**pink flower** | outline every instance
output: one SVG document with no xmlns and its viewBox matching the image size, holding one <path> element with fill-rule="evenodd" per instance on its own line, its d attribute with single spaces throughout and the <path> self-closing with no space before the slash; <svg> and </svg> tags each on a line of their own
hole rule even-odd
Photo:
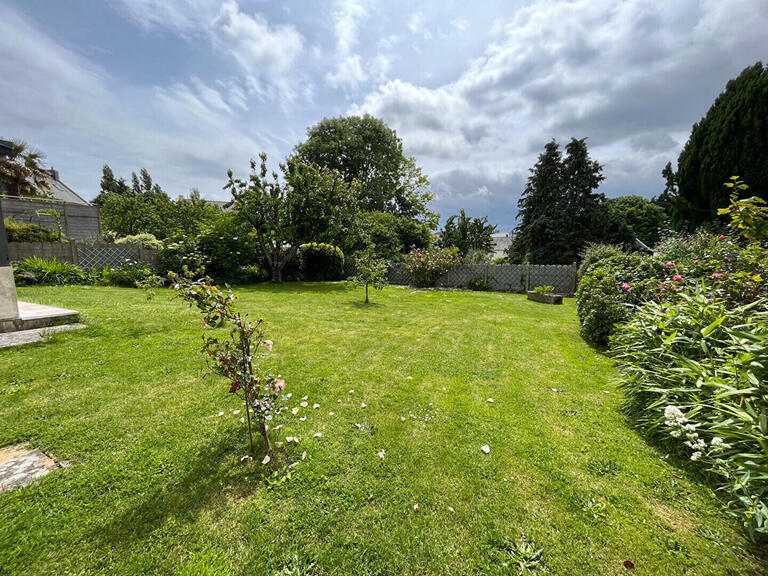
<svg viewBox="0 0 768 576">
<path fill-rule="evenodd" d="M 674 266 L 674 263 L 670 261 L 669 261 L 665 263 L 665 266 L 668 268 L 670 268 Z"/>
<path fill-rule="evenodd" d="M 660 299 L 661 298 L 661 294 L 660 293 L 656 293 L 655 296 L 656 299 Z"/>
<path fill-rule="evenodd" d="M 682 280 L 682 276 L 680 275 L 674 275 L 673 278 L 674 281 L 680 281 Z"/>
<path fill-rule="evenodd" d="M 716 272 L 711 275 L 712 280 L 713 279 L 716 279 L 721 277 L 723 275 L 720 273 Z"/>
<path fill-rule="evenodd" d="M 265 340 L 264 339 L 263 344 L 267 351 L 271 352 L 273 348 L 273 342 L 270 340 Z"/>
<path fill-rule="evenodd" d="M 719 238 L 720 241 L 722 241 L 726 240 L 726 236 L 724 235 L 720 235 Z"/>
<path fill-rule="evenodd" d="M 699 264 L 700 260 L 697 259 L 693 261 L 694 266 L 695 265 Z"/>
<path fill-rule="evenodd" d="M 280 392 L 284 389 L 286 384 L 284 379 L 279 379 L 275 381 L 275 387 L 276 391 Z"/>
<path fill-rule="evenodd" d="M 621 285 L 621 289 L 624 291 L 628 291 L 631 287 L 628 283 L 624 283 Z"/>
</svg>

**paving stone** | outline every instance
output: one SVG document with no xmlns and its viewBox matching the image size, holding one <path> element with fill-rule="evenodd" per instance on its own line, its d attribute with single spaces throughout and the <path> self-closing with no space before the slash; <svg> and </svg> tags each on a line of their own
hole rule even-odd
<svg viewBox="0 0 768 576">
<path fill-rule="evenodd" d="M 37 448 L 31 448 L 25 445 L 12 445 L 0 448 L 0 493 L 19 487 L 25 486 L 42 477 L 61 465 Z"/>
</svg>

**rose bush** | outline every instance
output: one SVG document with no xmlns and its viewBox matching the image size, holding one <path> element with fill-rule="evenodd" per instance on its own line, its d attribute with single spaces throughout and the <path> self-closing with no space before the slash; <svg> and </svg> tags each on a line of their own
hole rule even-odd
<svg viewBox="0 0 768 576">
<path fill-rule="evenodd" d="M 451 265 L 455 262 L 458 254 L 458 249 L 454 248 L 439 250 L 433 250 L 416 248 L 404 256 L 404 263 L 406 267 L 412 275 L 413 279 L 414 285 L 418 287 L 429 287 L 433 286 L 439 277 L 450 269 Z"/>
</svg>

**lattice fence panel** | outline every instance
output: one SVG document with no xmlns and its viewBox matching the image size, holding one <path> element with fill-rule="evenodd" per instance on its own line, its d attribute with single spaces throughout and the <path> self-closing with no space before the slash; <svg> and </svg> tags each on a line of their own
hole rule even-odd
<svg viewBox="0 0 768 576">
<path fill-rule="evenodd" d="M 344 263 L 344 278 L 348 278 L 352 276 L 356 273 L 356 260 L 353 258 L 345 258 Z"/>
<path fill-rule="evenodd" d="M 139 251 L 139 246 L 131 244 L 115 244 L 93 245 L 79 244 L 77 247 L 78 261 L 81 268 L 85 269 L 120 266 L 128 261 L 138 261 L 140 256 Z"/>
<path fill-rule="evenodd" d="M 413 281 L 410 273 L 404 265 L 400 264 L 392 264 L 389 270 L 389 281 L 391 284 L 402 285 L 408 285 Z"/>
<path fill-rule="evenodd" d="M 531 290 L 538 286 L 545 286 L 549 285 L 553 286 L 556 293 L 570 295 L 574 292 L 576 270 L 573 266 L 567 265 L 532 265 L 530 268 L 530 283 L 529 285 Z"/>
<path fill-rule="evenodd" d="M 525 285 L 525 267 L 518 265 L 492 265 L 488 267 L 488 282 L 494 290 L 505 291 L 520 292 L 524 291 Z"/>
</svg>

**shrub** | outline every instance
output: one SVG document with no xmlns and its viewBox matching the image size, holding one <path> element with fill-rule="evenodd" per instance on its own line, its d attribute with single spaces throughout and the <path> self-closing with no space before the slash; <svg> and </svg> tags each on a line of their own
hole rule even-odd
<svg viewBox="0 0 768 576">
<path fill-rule="evenodd" d="M 625 253 L 621 246 L 610 244 L 589 243 L 581 256 L 581 261 L 577 273 L 577 280 L 580 280 L 592 264 L 594 264 L 609 257 L 622 255 Z"/>
<path fill-rule="evenodd" d="M 45 259 L 34 256 L 13 264 L 14 276 L 20 284 L 51 284 L 58 285 L 83 283 L 86 279 L 86 275 L 80 267 L 72 263 L 59 261 L 55 258 Z"/>
<path fill-rule="evenodd" d="M 206 273 L 218 281 L 237 282 L 247 282 L 249 274 L 243 272 L 243 268 L 253 264 L 256 259 L 257 249 L 255 237 L 248 227 L 235 214 L 222 214 L 203 229 L 197 240 L 198 247 L 206 269 Z"/>
<path fill-rule="evenodd" d="M 641 254 L 625 254 L 600 260 L 592 264 L 581 280 L 576 293 L 577 311 L 581 325 L 581 335 L 589 343 L 596 346 L 605 346 L 615 325 L 627 319 L 633 306 L 654 298 L 658 284 L 654 279 L 664 276 L 666 268 L 661 259 Z"/>
<path fill-rule="evenodd" d="M 544 286 L 538 286 L 534 288 L 534 291 L 538 294 L 552 294 L 554 291 L 554 286 L 548 285 Z"/>
<path fill-rule="evenodd" d="M 57 242 L 62 240 L 58 232 L 37 224 L 22 221 L 10 218 L 6 218 L 4 222 L 7 234 L 8 242 Z"/>
<path fill-rule="evenodd" d="M 299 249 L 304 280 L 319 281 L 330 281 L 341 280 L 344 275 L 344 255 L 341 249 L 331 244 L 312 242 L 313 243 L 302 244 Z"/>
<path fill-rule="evenodd" d="M 768 533 L 768 446 L 765 441 L 768 430 L 768 397 L 765 390 L 768 374 L 768 301 L 760 300 L 748 305 L 730 308 L 711 291 L 699 289 L 681 292 L 669 303 L 649 302 L 638 309 L 633 317 L 611 340 L 612 354 L 618 361 L 623 377 L 620 385 L 624 393 L 624 412 L 638 427 L 671 451 L 690 460 L 693 466 L 715 477 L 721 489 L 730 496 L 729 509 L 739 517 L 752 537 L 765 537 Z"/>
<path fill-rule="evenodd" d="M 433 286 L 438 278 L 450 269 L 451 265 L 455 262 L 458 252 L 456 248 L 435 250 L 416 249 L 406 255 L 403 262 L 412 275 L 415 287 L 428 287 Z"/>
<path fill-rule="evenodd" d="M 206 260 L 205 255 L 201 252 L 197 243 L 194 239 L 181 236 L 178 236 L 168 241 L 166 241 L 162 249 L 158 252 L 157 265 L 160 274 L 165 275 L 170 272 L 180 273 L 185 266 L 191 269 L 198 269 L 206 264 Z"/>
<path fill-rule="evenodd" d="M 98 269 L 91 270 L 89 274 L 93 281 L 100 284 L 113 286 L 136 287 L 143 284 L 149 279 L 155 275 L 151 266 L 147 263 L 126 259 L 125 263 L 114 267 L 105 267 Z"/>
<path fill-rule="evenodd" d="M 469 281 L 467 286 L 469 290 L 476 291 L 492 291 L 492 288 L 490 284 L 482 278 L 478 277 L 472 277 Z"/>
<path fill-rule="evenodd" d="M 139 244 L 146 248 L 160 250 L 163 246 L 163 242 L 159 240 L 151 233 L 139 233 L 141 234 L 131 235 L 115 239 L 115 244 Z"/>
</svg>

